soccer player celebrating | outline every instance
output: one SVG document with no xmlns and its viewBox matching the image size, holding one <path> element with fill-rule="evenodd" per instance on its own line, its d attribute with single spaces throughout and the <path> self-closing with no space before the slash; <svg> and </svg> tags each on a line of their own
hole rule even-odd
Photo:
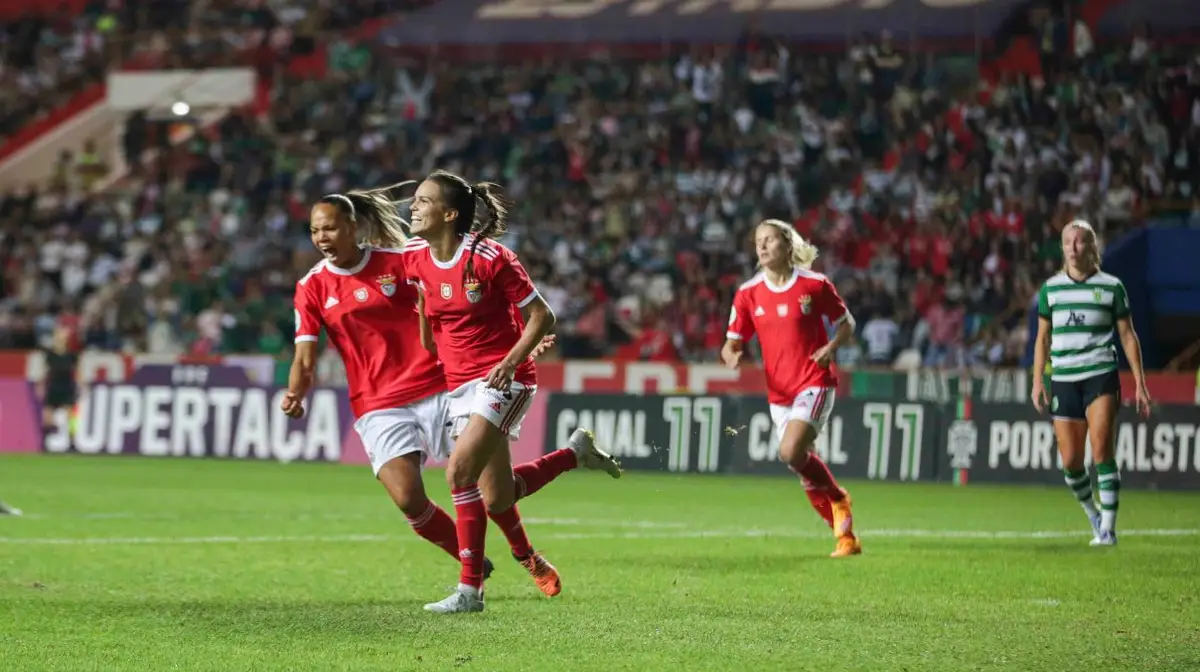
<svg viewBox="0 0 1200 672">
<path fill-rule="evenodd" d="M 453 495 L 462 567 L 458 589 L 444 600 L 424 606 L 436 614 L 483 611 L 482 562 L 488 515 L 503 529 L 515 558 L 529 571 L 547 596 L 560 593 L 561 581 L 556 569 L 531 546 L 515 505 L 484 507 L 482 492 L 489 492 L 493 501 L 516 502 L 508 440 L 517 438 L 528 404 L 536 390 L 536 369 L 529 354 L 554 325 L 554 315 L 537 291 L 517 257 L 510 250 L 491 239 L 505 232 L 508 203 L 497 185 L 489 183 L 472 184 L 448 172 L 436 171 L 420 184 L 413 199 L 411 229 L 415 238 L 405 247 L 406 267 L 424 295 L 423 319 L 427 318 L 445 371 L 450 392 L 450 415 L 455 446 L 448 462 L 447 477 Z M 616 477 L 620 469 L 607 455 L 603 468 Z M 578 432 L 571 439 L 591 443 L 589 432 Z M 579 454 L 595 454 L 591 445 Z"/>
<path fill-rule="evenodd" d="M 843 557 L 861 553 L 862 547 L 852 528 L 851 500 L 813 449 L 815 440 L 832 414 L 837 383 L 833 361 L 836 350 L 854 336 L 854 321 L 829 278 L 810 269 L 818 251 L 784 221 L 769 219 L 757 225 L 754 242 L 761 271 L 740 287 L 734 296 L 726 342 L 720 354 L 727 367 L 737 368 L 744 353 L 744 342 L 757 333 L 761 347 L 772 419 L 780 436 L 779 457 L 801 478 L 813 507 L 833 529 L 837 543 L 831 557 Z M 824 319 L 837 327 L 832 341 L 828 338 Z"/>
<path fill-rule="evenodd" d="M 1062 232 L 1065 267 L 1041 286 L 1038 297 L 1038 331 L 1035 344 L 1032 402 L 1040 413 L 1049 407 L 1064 468 L 1065 480 L 1086 513 L 1093 531 L 1092 546 L 1111 546 L 1117 543 L 1116 524 L 1119 501 L 1120 477 L 1114 455 L 1115 420 L 1120 400 L 1120 383 L 1116 345 L 1118 339 L 1131 366 L 1136 386 L 1136 407 L 1143 417 L 1150 413 L 1151 401 L 1146 385 L 1139 341 L 1132 325 L 1128 296 L 1121 280 L 1102 271 L 1097 236 L 1090 223 L 1075 219 Z M 1090 434 L 1100 500 L 1099 512 L 1093 501 L 1091 481 L 1085 465 L 1086 442 Z M 1046 391 L 1043 377 L 1048 359 L 1050 366 L 1050 395 Z"/>
<path fill-rule="evenodd" d="M 291 417 L 301 417 L 304 412 L 302 401 L 313 385 L 319 333 L 323 328 L 345 363 L 356 429 L 376 475 L 416 533 L 458 559 L 459 549 L 454 520 L 426 496 L 420 469 L 428 457 L 446 458 L 450 449 L 446 428 L 448 407 L 445 377 L 435 356 L 420 345 L 417 291 L 409 285 L 401 251 L 405 238 L 395 203 L 387 198 L 390 188 L 328 195 L 312 208 L 310 228 L 313 243 L 325 257 L 297 284 L 295 295 L 296 341 L 295 356 L 281 410 Z M 520 498 L 532 494 L 566 470 L 603 462 L 589 439 L 573 437 L 571 446 L 515 468 L 522 485 L 516 493 Z M 535 350 L 535 355 L 553 342 L 547 338 Z M 491 563 L 484 558 L 486 575 L 491 573 Z"/>
</svg>

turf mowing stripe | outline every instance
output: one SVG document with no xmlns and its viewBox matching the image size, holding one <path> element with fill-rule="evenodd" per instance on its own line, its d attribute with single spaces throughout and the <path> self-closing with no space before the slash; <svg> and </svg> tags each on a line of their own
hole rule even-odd
<svg viewBox="0 0 1200 672">
<path fill-rule="evenodd" d="M 0 544 L 15 545 L 173 545 L 222 544 L 384 542 L 426 542 L 414 535 L 347 534 L 342 535 L 240 536 L 172 537 L 86 537 L 70 538 L 0 537 Z M 626 532 L 542 534 L 540 538 L 555 540 L 621 539 L 756 538 L 775 537 L 802 538 L 828 538 L 829 532 L 783 530 L 752 530 L 701 530 L 670 532 Z M 860 531 L 860 537 L 959 539 L 978 539 L 982 540 L 1079 538 L 1091 536 L 1091 531 L 982 531 L 960 530 L 881 529 Z M 1123 536 L 1183 537 L 1200 535 L 1200 529 L 1131 529 L 1118 532 Z"/>
<path fill-rule="evenodd" d="M 210 516 L 210 512 L 199 512 L 194 515 L 183 515 L 172 513 L 109 512 L 93 512 L 89 513 L 51 513 L 23 514 L 20 518 L 30 520 L 43 520 L 47 519 L 64 520 L 198 520 Z M 552 518 L 522 517 L 523 523 L 553 526 L 570 526 L 648 529 L 681 529 L 689 527 L 690 523 L 576 518 Z M 395 513 L 381 513 L 362 514 L 284 513 L 273 514 L 259 513 L 221 513 L 221 518 L 241 520 L 278 520 L 293 521 L 316 520 L 396 520 Z"/>
</svg>

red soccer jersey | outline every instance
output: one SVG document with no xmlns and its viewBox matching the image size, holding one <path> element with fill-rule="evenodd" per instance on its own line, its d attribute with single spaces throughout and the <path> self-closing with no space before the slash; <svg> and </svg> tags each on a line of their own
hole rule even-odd
<svg viewBox="0 0 1200 672">
<path fill-rule="evenodd" d="M 415 288 L 408 284 L 403 255 L 398 250 L 367 249 L 362 262 L 353 269 L 342 269 L 321 261 L 297 285 L 295 295 L 296 342 L 316 341 L 323 328 L 345 363 L 351 408 L 357 418 L 371 411 L 402 407 L 446 390 L 446 381 L 436 358 L 421 345 Z"/>
<path fill-rule="evenodd" d="M 471 235 L 465 237 L 451 260 L 443 263 L 434 259 L 426 241 L 413 238 L 403 250 L 410 279 L 422 286 L 425 297 L 425 309 L 432 328 L 449 386 L 453 389 L 472 381 L 486 378 L 492 369 L 502 361 L 521 336 L 524 326 L 519 310 L 537 298 L 538 293 L 527 273 L 513 252 L 497 242 L 486 239 L 479 240 L 472 259 L 473 277 L 467 277 L 466 269 L 471 247 L 477 236 Z M 516 368 L 514 380 L 527 385 L 536 385 L 536 368 L 530 357 Z"/>
<path fill-rule="evenodd" d="M 789 281 L 781 287 L 772 286 L 761 272 L 741 286 L 735 294 L 726 337 L 745 341 L 757 333 L 761 348 L 768 389 L 768 403 L 790 406 L 802 390 L 812 387 L 836 387 L 837 380 L 835 367 L 823 368 L 809 358 L 829 341 L 823 316 L 835 325 L 847 318 L 849 313 L 834 286 L 826 276 L 812 271 L 796 270 Z"/>
</svg>

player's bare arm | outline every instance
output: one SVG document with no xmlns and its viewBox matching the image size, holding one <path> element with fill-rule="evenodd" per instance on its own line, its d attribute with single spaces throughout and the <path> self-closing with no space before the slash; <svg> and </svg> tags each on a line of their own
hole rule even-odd
<svg viewBox="0 0 1200 672">
<path fill-rule="evenodd" d="M 1140 342 L 1129 316 L 1117 318 L 1117 332 L 1124 352 L 1129 363 L 1136 387 L 1135 398 L 1138 413 L 1144 417 L 1149 415 L 1151 408 L 1151 399 L 1146 384 Z"/>
<path fill-rule="evenodd" d="M 737 369 L 744 354 L 744 345 L 741 339 L 731 339 L 727 338 L 722 348 L 720 353 L 722 361 L 728 368 Z"/>
<path fill-rule="evenodd" d="M 1040 413 L 1045 412 L 1048 402 L 1044 379 L 1050 349 L 1051 327 L 1051 322 L 1049 318 L 1038 315 L 1038 328 L 1034 346 L 1034 356 L 1032 376 L 1032 400 L 1036 410 Z"/>
<path fill-rule="evenodd" d="M 828 343 L 813 354 L 812 360 L 823 367 L 829 366 L 839 348 L 849 343 L 854 337 L 856 323 L 852 315 L 847 312 L 837 324 L 833 338 Z"/>
<path fill-rule="evenodd" d="M 556 341 L 556 334 L 549 334 L 543 338 L 539 344 L 535 347 L 531 355 L 535 360 L 553 347 Z"/>
<path fill-rule="evenodd" d="M 419 318 L 419 329 L 421 344 L 427 351 L 435 355 L 437 354 L 437 347 L 433 337 L 432 326 L 425 312 L 424 294 L 418 289 L 417 310 Z"/>
<path fill-rule="evenodd" d="M 309 341 L 295 343 L 295 354 L 289 375 L 288 388 L 281 403 L 281 410 L 290 417 L 299 418 L 304 416 L 303 399 L 313 387 L 317 354 L 317 343 Z"/>
<path fill-rule="evenodd" d="M 512 382 L 517 366 L 528 359 L 554 326 L 556 319 L 553 311 L 539 294 L 522 309 L 525 326 L 520 338 L 500 364 L 495 367 L 486 379 L 486 384 L 496 389 L 507 390 Z"/>
</svg>

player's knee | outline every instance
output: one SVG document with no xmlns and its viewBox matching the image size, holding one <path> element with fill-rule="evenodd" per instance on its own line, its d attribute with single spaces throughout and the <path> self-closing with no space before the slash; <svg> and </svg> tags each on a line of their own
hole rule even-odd
<svg viewBox="0 0 1200 672">
<path fill-rule="evenodd" d="M 400 493 L 392 493 L 393 500 L 399 509 L 407 516 L 411 518 L 419 515 L 425 512 L 429 503 L 427 496 L 422 492 L 417 493 L 404 492 Z"/>
<path fill-rule="evenodd" d="M 808 458 L 810 447 L 803 439 L 803 437 L 798 437 L 793 439 L 785 439 L 780 446 L 780 457 L 781 461 L 796 469 L 801 469 Z"/>
</svg>

